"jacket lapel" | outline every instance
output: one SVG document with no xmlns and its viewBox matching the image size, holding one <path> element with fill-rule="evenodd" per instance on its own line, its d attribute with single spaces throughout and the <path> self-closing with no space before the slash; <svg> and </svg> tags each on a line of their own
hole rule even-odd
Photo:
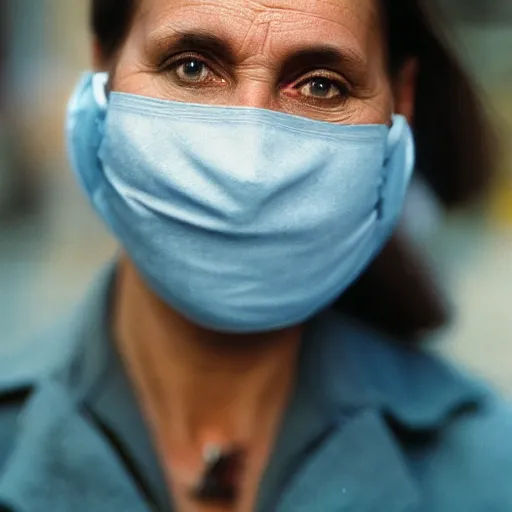
<svg viewBox="0 0 512 512">
<path fill-rule="evenodd" d="M 119 510 L 125 512 L 148 512 L 149 510 L 116 455 L 101 435 L 80 411 L 61 386 L 54 382 L 46 382 L 33 397 L 20 419 L 19 439 L 4 473 L 0 480 L 0 503 L 4 503 L 17 512 L 69 512 L 110 512 Z"/>
<path fill-rule="evenodd" d="M 418 497 L 414 483 L 409 475 L 404 461 L 395 440 L 391 436 L 380 414 L 369 409 L 363 409 L 331 431 L 317 449 L 315 453 L 311 454 L 304 467 L 293 479 L 283 495 L 277 510 L 279 512 L 380 512 L 403 512 L 416 509 Z"/>
</svg>

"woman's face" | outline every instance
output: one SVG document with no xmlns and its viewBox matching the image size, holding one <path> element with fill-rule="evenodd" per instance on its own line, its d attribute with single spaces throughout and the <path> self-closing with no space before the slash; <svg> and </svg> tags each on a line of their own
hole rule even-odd
<svg viewBox="0 0 512 512">
<path fill-rule="evenodd" d="M 265 108 L 334 123 L 353 124 L 389 123 L 391 114 L 396 110 L 386 69 L 386 54 L 381 19 L 376 0 L 141 0 L 132 27 L 118 59 L 112 85 L 116 91 L 184 102 Z"/>
</svg>

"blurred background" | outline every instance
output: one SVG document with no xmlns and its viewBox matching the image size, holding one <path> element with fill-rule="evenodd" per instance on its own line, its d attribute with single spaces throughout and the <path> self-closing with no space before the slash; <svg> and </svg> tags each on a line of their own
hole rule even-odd
<svg viewBox="0 0 512 512">
<path fill-rule="evenodd" d="M 87 31 L 87 1 L 51 0 L 0 0 L 0 355 L 51 323 L 81 296 L 98 268 L 115 253 L 115 245 L 93 215 L 75 183 L 66 161 L 63 124 L 67 99 L 81 71 L 89 67 L 89 43 Z M 434 347 L 493 381 L 501 390 L 512 396 L 512 310 L 509 293 L 512 288 L 512 2 L 508 0 L 441 0 L 454 29 L 453 39 L 464 61 L 487 95 L 504 148 L 498 181 L 489 200 L 470 211 L 442 214 L 431 204 L 422 205 L 423 197 L 411 197 L 416 206 L 412 222 L 441 277 L 451 301 L 456 306 L 456 315 L 451 325 L 436 337 Z"/>
</svg>

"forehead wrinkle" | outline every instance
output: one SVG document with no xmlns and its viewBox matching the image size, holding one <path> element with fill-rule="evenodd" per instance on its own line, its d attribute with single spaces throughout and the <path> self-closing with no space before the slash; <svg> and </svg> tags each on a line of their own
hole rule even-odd
<svg viewBox="0 0 512 512">
<path fill-rule="evenodd" d="M 194 18 L 199 12 L 209 14 L 221 14 L 228 19 L 233 17 L 252 22 L 255 17 L 265 16 L 274 17 L 278 13 L 283 13 L 278 19 L 284 23 L 286 14 L 294 13 L 304 15 L 310 19 L 326 19 L 334 21 L 341 9 L 350 13 L 352 18 L 357 18 L 359 23 L 366 25 L 368 20 L 374 22 L 381 17 L 376 0 L 352 0 L 367 4 L 370 15 L 367 20 L 361 12 L 342 0 L 229 0 L 221 2 L 210 0 L 199 2 L 192 0 L 187 1 L 171 0 L 146 0 L 137 2 L 138 14 L 147 14 L 151 11 L 156 12 L 157 18 L 164 18 L 169 11 L 187 11 L 187 17 Z M 321 14 L 313 6 L 327 5 L 332 14 Z M 162 8 L 154 8 L 157 3 L 164 4 Z"/>
<path fill-rule="evenodd" d="M 325 4 L 332 10 L 332 15 L 327 17 L 325 13 L 316 13 L 311 10 L 311 0 L 250 0 L 251 2 L 267 8 L 270 13 L 280 13 L 273 17 L 278 22 L 273 26 L 275 33 L 282 32 L 298 33 L 297 28 L 301 29 L 301 40 L 305 40 L 308 34 L 315 33 L 311 29 L 311 20 L 316 19 L 329 23 L 331 28 L 322 30 L 325 39 L 327 33 L 333 47 L 338 43 L 343 45 L 345 53 L 350 53 L 360 61 L 369 60 L 370 48 L 377 42 L 381 48 L 380 41 L 383 33 L 382 14 L 378 0 L 369 0 L 364 4 L 368 7 L 363 10 L 355 8 L 353 4 L 339 0 L 314 0 L 314 5 Z M 300 15 L 298 19 L 293 19 L 285 14 L 292 11 Z M 359 6 L 365 1 L 361 0 Z M 296 29 L 290 29 L 295 25 Z M 359 31 L 356 23 L 361 29 Z M 318 41 L 310 41 L 314 43 Z"/>
<path fill-rule="evenodd" d="M 315 14 L 311 8 L 312 0 L 246 0 L 249 5 L 254 5 L 256 9 L 262 10 L 265 9 L 269 11 L 294 12 L 300 13 L 310 17 L 323 17 L 318 14 Z M 342 0 L 313 0 L 313 5 L 318 6 L 322 4 L 326 5 L 332 11 L 339 11 L 340 8 L 349 11 L 363 23 L 366 21 L 363 13 L 356 12 L 353 5 L 342 5 Z M 372 26 L 380 17 L 380 9 L 377 0 L 366 0 L 369 13 L 368 19 L 371 20 Z M 358 0 L 359 6 L 365 0 Z M 332 19 L 331 15 L 328 19 Z"/>
<path fill-rule="evenodd" d="M 270 31 L 271 21 L 266 18 L 263 12 L 258 12 L 252 19 L 245 33 L 241 42 L 237 44 L 238 51 L 242 59 L 252 59 L 265 54 L 265 50 L 270 51 Z M 263 33 L 263 37 L 261 37 L 261 43 L 258 42 L 257 35 Z M 257 47 L 260 48 L 256 51 L 253 49 Z"/>
<path fill-rule="evenodd" d="M 355 40 L 367 43 L 371 38 L 382 34 L 382 19 L 380 5 L 377 0 L 367 0 L 364 4 L 368 7 L 362 11 L 351 4 L 342 0 L 312 0 L 297 0 L 247 0 L 251 4 L 255 4 L 259 10 L 267 10 L 267 16 L 271 16 L 283 26 L 294 23 L 287 14 L 293 12 L 304 17 L 306 28 L 309 28 L 312 19 L 327 21 L 339 27 L 342 31 L 351 33 Z M 315 12 L 312 6 L 324 5 L 328 7 L 330 14 Z M 363 37 L 356 35 L 356 30 L 349 21 L 356 21 L 358 25 L 362 27 L 361 33 L 367 36 Z M 358 0 L 358 5 L 362 5 L 365 0 Z"/>
<path fill-rule="evenodd" d="M 198 29 L 202 23 L 203 26 L 206 17 L 208 26 L 203 28 L 210 32 L 218 31 L 219 35 L 226 35 L 226 24 L 223 20 L 229 20 L 229 25 L 232 25 L 234 21 L 241 24 L 246 23 L 250 21 L 242 10 L 230 8 L 229 6 L 224 4 L 216 5 L 215 2 L 206 2 L 198 4 L 197 2 L 183 3 L 179 6 L 172 2 L 159 12 L 157 9 L 152 21 L 149 33 L 156 36 L 161 33 L 167 33 L 168 28 L 183 32 L 188 30 L 192 27 Z"/>
</svg>

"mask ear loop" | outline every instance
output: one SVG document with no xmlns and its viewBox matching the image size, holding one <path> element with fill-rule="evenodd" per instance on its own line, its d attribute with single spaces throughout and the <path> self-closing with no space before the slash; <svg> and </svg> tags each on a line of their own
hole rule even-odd
<svg viewBox="0 0 512 512">
<path fill-rule="evenodd" d="M 92 80 L 93 95 L 98 106 L 101 110 L 106 110 L 108 105 L 107 87 L 109 80 L 109 74 L 104 72 L 102 73 L 97 73 L 93 75 Z"/>
<path fill-rule="evenodd" d="M 392 221 L 391 215 L 394 210 L 393 205 L 397 202 L 402 203 L 405 198 L 410 180 L 413 174 L 415 158 L 415 147 L 413 134 L 405 118 L 400 115 L 393 115 L 393 124 L 389 130 L 388 135 L 386 155 L 384 161 L 384 170 L 383 181 L 380 193 L 380 200 L 378 206 L 378 219 L 386 224 Z"/>
</svg>

